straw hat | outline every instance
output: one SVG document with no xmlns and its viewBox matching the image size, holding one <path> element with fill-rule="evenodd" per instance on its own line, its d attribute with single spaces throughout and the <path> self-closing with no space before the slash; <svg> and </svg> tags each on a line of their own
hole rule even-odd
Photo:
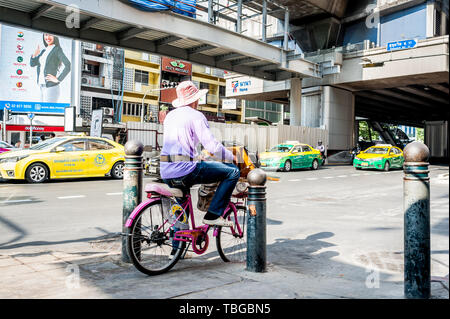
<svg viewBox="0 0 450 319">
<path fill-rule="evenodd" d="M 200 90 L 195 86 L 193 82 L 189 81 L 185 81 L 180 83 L 176 89 L 177 97 L 171 104 L 176 108 L 188 105 L 198 100 L 202 97 L 208 93 L 208 89 L 204 89 Z"/>
</svg>

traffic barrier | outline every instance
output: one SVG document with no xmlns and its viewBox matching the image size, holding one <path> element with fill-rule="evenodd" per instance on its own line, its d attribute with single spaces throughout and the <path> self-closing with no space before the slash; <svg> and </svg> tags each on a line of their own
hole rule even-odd
<svg viewBox="0 0 450 319">
<path fill-rule="evenodd" d="M 403 184 L 404 192 L 404 279 L 404 293 L 407 299 L 427 299 L 430 297 L 431 285 L 431 276 L 430 271 L 431 267 L 430 244 L 430 202 L 429 165 L 428 161 L 430 152 L 428 148 L 424 143 L 414 142 L 407 145 L 404 150 L 404 180 Z"/>
<path fill-rule="evenodd" d="M 123 206 L 122 233 L 127 233 L 127 229 L 125 226 L 129 216 L 137 205 L 142 202 L 142 188 L 143 166 L 143 159 L 142 154 L 144 149 L 144 145 L 141 142 L 134 140 L 125 143 L 125 161 L 124 165 L 123 190 Z M 126 236 L 122 236 L 122 262 L 131 263 L 131 260 L 127 252 L 127 240 Z M 139 224 L 136 229 L 140 229 Z M 140 251 L 140 248 L 134 251 Z M 137 245 L 141 244 L 137 241 Z"/>
<path fill-rule="evenodd" d="M 246 270 L 253 272 L 264 272 L 266 269 L 266 189 L 265 184 L 267 180 L 267 174 L 261 169 L 254 169 L 248 173 L 247 179 L 250 185 L 248 189 L 248 215 L 247 238 L 247 247 Z"/>
</svg>

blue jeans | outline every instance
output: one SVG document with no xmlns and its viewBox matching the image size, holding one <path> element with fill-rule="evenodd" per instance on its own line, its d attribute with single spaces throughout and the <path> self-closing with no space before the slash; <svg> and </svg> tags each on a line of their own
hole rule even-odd
<svg viewBox="0 0 450 319">
<path fill-rule="evenodd" d="M 184 194 L 188 194 L 191 187 L 196 184 L 208 184 L 220 182 L 212 199 L 208 212 L 221 216 L 224 212 L 230 201 L 232 193 L 240 177 L 240 171 L 235 164 L 210 161 L 206 161 L 197 163 L 196 168 L 189 174 L 178 178 L 162 180 L 170 187 L 182 189 Z"/>
</svg>

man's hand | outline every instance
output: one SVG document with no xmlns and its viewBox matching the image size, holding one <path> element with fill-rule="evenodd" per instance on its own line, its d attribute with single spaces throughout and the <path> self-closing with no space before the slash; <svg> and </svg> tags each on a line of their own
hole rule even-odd
<svg viewBox="0 0 450 319">
<path fill-rule="evenodd" d="M 233 162 L 234 164 L 238 164 L 238 162 L 237 158 L 235 154 L 233 154 Z"/>
</svg>

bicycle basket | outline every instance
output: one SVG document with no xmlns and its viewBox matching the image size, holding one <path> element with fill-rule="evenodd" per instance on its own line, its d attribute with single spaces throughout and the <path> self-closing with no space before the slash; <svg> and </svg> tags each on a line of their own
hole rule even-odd
<svg viewBox="0 0 450 319">
<path fill-rule="evenodd" d="M 166 197 L 162 197 L 162 206 L 164 213 L 164 217 L 169 219 L 170 224 L 175 223 L 174 227 L 180 230 L 190 229 L 189 228 L 188 215 L 177 201 L 171 198 Z"/>
<path fill-rule="evenodd" d="M 215 183 L 211 184 L 207 184 L 201 185 L 198 191 L 198 198 L 197 207 L 200 211 L 207 212 L 211 203 L 212 199 L 219 184 L 220 183 Z"/>
</svg>

